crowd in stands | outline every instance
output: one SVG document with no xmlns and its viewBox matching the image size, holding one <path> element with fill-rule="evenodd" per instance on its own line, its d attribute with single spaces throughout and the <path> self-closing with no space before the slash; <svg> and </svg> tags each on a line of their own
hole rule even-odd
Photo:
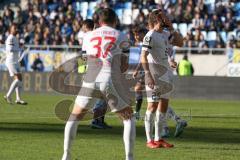
<svg viewBox="0 0 240 160">
<path fill-rule="evenodd" d="M 81 24 L 84 19 L 91 18 L 96 19 L 97 11 L 102 7 L 112 7 L 116 12 L 120 21 L 120 29 L 129 34 L 130 38 L 133 39 L 132 34 L 132 28 L 136 25 L 147 26 L 147 16 L 150 11 L 155 8 L 163 8 L 172 20 L 174 28 L 180 31 L 185 38 L 184 45 L 186 47 L 213 48 L 225 48 L 228 44 L 240 48 L 240 1 L 218 0 L 136 0 L 131 1 L 125 0 L 116 0 L 112 1 L 108 0 L 89 1 L 77 0 L 32 0 L 27 3 L 26 9 L 21 8 L 18 3 L 15 7 L 4 6 L 3 15 L 0 15 L 0 44 L 3 44 L 8 34 L 8 27 L 13 23 L 18 24 L 19 35 L 18 33 L 18 38 L 24 40 L 25 44 L 44 45 L 79 45 L 81 32 Z"/>
</svg>

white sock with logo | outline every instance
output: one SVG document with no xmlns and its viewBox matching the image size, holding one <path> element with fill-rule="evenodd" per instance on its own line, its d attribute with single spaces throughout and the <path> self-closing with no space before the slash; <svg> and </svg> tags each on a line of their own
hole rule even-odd
<svg viewBox="0 0 240 160">
<path fill-rule="evenodd" d="M 11 96 L 15 89 L 18 85 L 19 81 L 20 80 L 16 79 L 11 83 L 11 85 L 7 94 L 6 95 L 7 97 L 11 97 Z"/>
<path fill-rule="evenodd" d="M 127 120 L 123 120 L 124 128 L 123 137 L 125 148 L 126 160 L 133 160 L 133 155 L 134 145 L 135 141 L 136 133 L 135 118 L 133 116 L 132 118 Z"/>
<path fill-rule="evenodd" d="M 64 153 L 62 159 L 63 160 L 70 160 L 70 151 L 72 144 L 73 141 L 76 136 L 77 132 L 77 128 L 78 128 L 79 121 L 75 121 L 71 120 L 67 122 L 65 127 L 64 136 Z"/>
<path fill-rule="evenodd" d="M 145 116 L 145 130 L 146 132 L 147 142 L 149 142 L 153 140 L 152 136 L 153 132 L 153 128 L 154 124 L 153 126 L 154 120 L 154 113 L 151 113 L 153 112 L 147 110 Z"/>
<path fill-rule="evenodd" d="M 16 94 L 16 100 L 19 101 L 21 100 L 21 93 L 22 85 L 22 81 L 19 81 L 17 87 L 15 88 Z"/>
</svg>

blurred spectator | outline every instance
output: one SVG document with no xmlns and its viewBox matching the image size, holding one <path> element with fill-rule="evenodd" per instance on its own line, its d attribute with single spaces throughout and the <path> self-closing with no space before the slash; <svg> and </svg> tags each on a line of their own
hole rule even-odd
<svg viewBox="0 0 240 160">
<path fill-rule="evenodd" d="M 41 59 L 39 54 L 37 54 L 33 63 L 31 66 L 31 67 L 33 70 L 34 71 L 43 72 L 44 70 L 44 65 L 42 60 Z"/>
<path fill-rule="evenodd" d="M 188 0 L 190 1 L 182 0 L 133 0 L 131 6 L 127 5 L 128 1 L 102 1 L 97 1 L 97 6 L 92 7 L 89 2 L 86 9 L 86 13 L 84 13 L 81 3 L 90 1 L 83 1 L 75 0 L 71 1 L 67 0 L 35 0 L 31 1 L 28 1 L 27 6 L 25 6 L 26 10 L 22 10 L 18 5 L 12 8 L 8 6 L 4 7 L 2 16 L 0 16 L 0 33 L 2 41 L 5 41 L 8 33 L 7 29 L 12 22 L 19 24 L 20 37 L 19 38 L 24 40 L 26 44 L 38 44 L 59 45 L 63 44 L 68 45 L 80 44 L 76 42 L 76 37 L 81 37 L 81 30 L 82 20 L 92 17 L 96 27 L 99 26 L 98 21 L 98 13 L 102 7 L 107 7 L 109 6 L 115 9 L 118 14 L 123 16 L 126 11 L 132 14 L 132 23 L 129 25 L 124 25 L 119 23 L 118 28 L 130 33 L 132 27 L 136 25 L 143 26 L 147 26 L 147 17 L 150 10 L 157 8 L 161 8 L 165 10 L 178 28 L 179 30 L 179 24 L 182 23 L 186 26 L 183 30 L 185 36 L 186 31 L 190 32 L 185 39 L 185 47 L 213 47 L 207 43 L 208 40 L 206 35 L 199 34 L 198 30 L 203 31 L 207 34 L 209 31 L 222 32 L 229 33 L 233 31 L 236 33 L 239 29 L 237 29 L 237 20 L 240 20 L 239 2 L 235 1 L 220 1 Z M 227 44 L 216 42 L 214 47 L 225 47 Z M 240 47 L 240 40 L 235 41 L 237 47 Z M 132 12 L 128 10 L 132 8 Z M 120 17 L 120 22 L 123 20 Z M 225 37 L 224 43 L 227 38 Z"/>
<path fill-rule="evenodd" d="M 4 8 L 3 19 L 4 25 L 6 26 L 10 26 L 12 23 L 14 15 L 14 13 L 8 6 Z"/>
<path fill-rule="evenodd" d="M 191 23 L 193 18 L 193 8 L 192 7 L 194 6 L 187 5 L 186 9 L 183 13 L 183 21 L 186 23 Z"/>
<path fill-rule="evenodd" d="M 179 76 L 192 76 L 194 73 L 194 69 L 192 63 L 188 60 L 188 56 L 186 55 L 184 55 L 183 58 L 179 63 L 177 67 L 177 72 Z"/>
<path fill-rule="evenodd" d="M 199 13 L 196 13 L 193 19 L 192 20 L 192 24 L 194 29 L 197 29 L 202 27 L 203 25 L 203 19 L 201 18 Z"/>
<path fill-rule="evenodd" d="M 16 25 L 21 25 L 23 23 L 23 19 L 22 12 L 20 7 L 18 7 L 17 10 L 14 15 L 13 23 L 18 24 Z"/>
<path fill-rule="evenodd" d="M 236 48 L 240 48 L 240 20 L 237 25 L 237 27 L 235 31 L 236 35 Z"/>
</svg>

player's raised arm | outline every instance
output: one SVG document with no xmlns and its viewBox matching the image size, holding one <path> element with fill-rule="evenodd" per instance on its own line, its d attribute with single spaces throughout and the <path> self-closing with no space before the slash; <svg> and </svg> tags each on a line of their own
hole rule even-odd
<svg viewBox="0 0 240 160">
<path fill-rule="evenodd" d="M 149 87 L 153 89 L 155 84 L 155 83 L 153 79 L 152 74 L 150 73 L 148 60 L 147 55 L 148 57 L 149 52 L 151 52 L 153 45 L 152 34 L 148 34 L 144 37 L 143 42 L 141 56 L 141 63 L 143 67 L 145 73 L 145 77 L 146 83 Z"/>
<path fill-rule="evenodd" d="M 174 46 L 181 47 L 183 46 L 183 39 L 182 35 L 178 32 L 176 31 L 172 31 L 172 32 L 169 38 L 170 43 Z"/>
<path fill-rule="evenodd" d="M 170 19 L 169 19 L 163 12 L 159 18 L 162 18 L 164 23 L 164 25 L 170 32 L 169 41 L 173 46 L 182 47 L 183 45 L 183 39 L 182 35 L 178 32 L 174 30 L 173 25 Z"/>
<path fill-rule="evenodd" d="M 148 51 L 143 50 L 141 54 L 141 63 L 143 67 L 145 74 L 146 79 L 146 83 L 150 88 L 154 88 L 155 83 L 154 82 L 153 78 L 150 72 L 149 67 L 148 61 L 147 57 L 149 53 L 148 52 Z"/>
<path fill-rule="evenodd" d="M 174 30 L 171 20 L 164 14 L 163 13 L 162 17 L 166 27 L 167 27 L 170 32 L 169 41 L 173 46 L 182 47 L 183 45 L 183 39 L 182 35 L 178 32 Z"/>
<path fill-rule="evenodd" d="M 130 49 L 131 44 L 129 40 L 125 34 L 122 34 L 121 42 L 122 41 L 120 44 L 120 49 L 122 50 L 121 59 L 121 64 L 120 69 L 121 67 L 121 72 L 123 73 L 128 69 L 129 65 L 128 61 L 129 57 Z"/>
</svg>

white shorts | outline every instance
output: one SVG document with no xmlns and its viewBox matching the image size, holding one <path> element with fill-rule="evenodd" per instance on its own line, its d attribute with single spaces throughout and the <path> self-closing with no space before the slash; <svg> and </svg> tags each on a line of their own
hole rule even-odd
<svg viewBox="0 0 240 160">
<path fill-rule="evenodd" d="M 170 98 L 173 90 L 173 75 L 172 71 L 167 71 L 165 74 L 160 77 L 159 78 L 157 81 L 155 79 L 155 84 L 154 89 L 149 88 L 148 85 L 145 85 L 147 98 L 147 102 L 159 102 L 159 101 L 161 98 L 168 99 Z"/>
<path fill-rule="evenodd" d="M 121 110 L 131 105 L 130 100 L 122 99 L 118 94 L 112 84 L 113 83 L 107 82 L 97 82 L 91 83 L 83 82 L 82 87 L 80 90 L 79 94 L 76 98 L 75 102 L 79 107 L 88 109 L 93 108 L 96 102 L 99 98 L 98 96 L 94 97 L 94 93 L 95 94 L 97 93 L 93 90 L 98 90 L 101 92 L 112 112 L 116 112 Z M 83 88 L 88 88 L 88 90 L 87 90 Z"/>
<path fill-rule="evenodd" d="M 8 70 L 11 77 L 12 77 L 17 74 L 20 73 L 20 67 L 19 63 L 7 64 L 6 62 L 6 66 Z"/>
</svg>

